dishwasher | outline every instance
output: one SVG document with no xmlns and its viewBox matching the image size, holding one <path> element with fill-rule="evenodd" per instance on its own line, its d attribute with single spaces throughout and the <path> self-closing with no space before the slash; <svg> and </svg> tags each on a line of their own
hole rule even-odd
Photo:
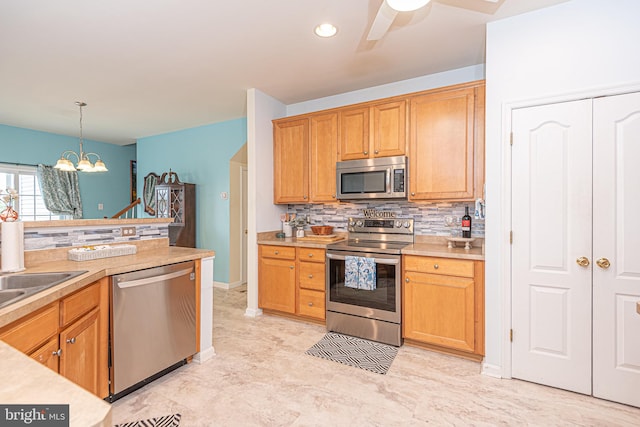
<svg viewBox="0 0 640 427">
<path fill-rule="evenodd" d="M 196 354 L 196 287 L 194 262 L 191 261 L 111 276 L 110 353 L 110 395 L 108 399 L 112 402 L 186 363 L 186 358 Z"/>
</svg>

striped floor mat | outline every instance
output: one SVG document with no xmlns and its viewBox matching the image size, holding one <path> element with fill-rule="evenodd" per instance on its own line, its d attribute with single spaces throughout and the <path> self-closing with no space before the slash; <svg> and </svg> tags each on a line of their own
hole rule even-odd
<svg viewBox="0 0 640 427">
<path fill-rule="evenodd" d="M 398 351 L 397 347 L 392 346 L 336 333 L 330 331 L 316 344 L 306 351 L 306 354 L 348 365 L 380 374 L 386 374 Z"/>
<path fill-rule="evenodd" d="M 144 420 L 140 420 L 133 422 L 118 424 L 113 427 L 177 427 L 180 425 L 181 415 L 179 414 L 174 414 L 166 416 Z"/>
</svg>

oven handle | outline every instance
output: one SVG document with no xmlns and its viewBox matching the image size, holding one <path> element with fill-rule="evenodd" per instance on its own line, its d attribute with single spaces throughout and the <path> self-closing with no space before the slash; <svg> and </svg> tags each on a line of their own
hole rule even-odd
<svg viewBox="0 0 640 427">
<path fill-rule="evenodd" d="M 400 263 L 400 259 L 382 258 L 373 258 L 376 264 L 397 265 Z M 342 260 L 346 260 L 344 255 L 339 255 L 331 253 L 326 253 L 326 257 L 330 259 Z"/>
</svg>

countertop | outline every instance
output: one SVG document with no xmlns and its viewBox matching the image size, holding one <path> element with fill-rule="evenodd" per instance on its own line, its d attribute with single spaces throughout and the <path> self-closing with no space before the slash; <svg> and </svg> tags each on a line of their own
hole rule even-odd
<svg viewBox="0 0 640 427">
<path fill-rule="evenodd" d="M 474 242 L 475 246 L 468 250 L 462 247 L 448 248 L 446 237 L 436 236 L 427 236 L 419 235 L 415 237 L 415 243 L 404 248 L 401 252 L 404 255 L 410 255 L 429 256 L 484 261 L 484 239 L 479 238 Z M 300 241 L 294 237 L 286 238 L 275 238 L 276 231 L 270 232 L 259 233 L 257 241 L 258 244 L 289 246 L 299 247 L 326 248 L 329 243 L 323 242 L 318 242 Z M 347 233 L 336 233 L 345 239 L 347 239 Z"/>
<path fill-rule="evenodd" d="M 26 356 L 12 347 L 0 341 L 0 382 L 2 386 L 0 390 L 0 402 L 5 405 L 12 404 L 37 405 L 60 404 L 69 404 L 69 426 L 74 427 L 112 426 L 111 405 L 100 399 L 36 361 Z"/>
<path fill-rule="evenodd" d="M 153 267 L 215 256 L 215 252 L 211 250 L 197 249 L 167 246 L 159 246 L 144 250 L 139 250 L 135 255 L 127 255 L 80 262 L 63 259 L 44 259 L 40 262 L 28 264 L 27 268 L 23 273 L 53 272 L 87 270 L 87 272 L 15 303 L 0 309 L 0 328 L 22 317 L 91 283 L 104 277 Z M 42 251 L 53 253 L 53 251 Z"/>
</svg>

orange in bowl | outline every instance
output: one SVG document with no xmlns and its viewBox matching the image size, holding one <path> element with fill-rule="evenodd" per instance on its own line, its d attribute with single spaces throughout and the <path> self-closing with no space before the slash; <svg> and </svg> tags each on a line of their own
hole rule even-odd
<svg viewBox="0 0 640 427">
<path fill-rule="evenodd" d="M 332 234 L 333 230 L 333 226 L 311 226 L 311 228 L 312 232 L 316 235 L 328 235 Z"/>
</svg>

